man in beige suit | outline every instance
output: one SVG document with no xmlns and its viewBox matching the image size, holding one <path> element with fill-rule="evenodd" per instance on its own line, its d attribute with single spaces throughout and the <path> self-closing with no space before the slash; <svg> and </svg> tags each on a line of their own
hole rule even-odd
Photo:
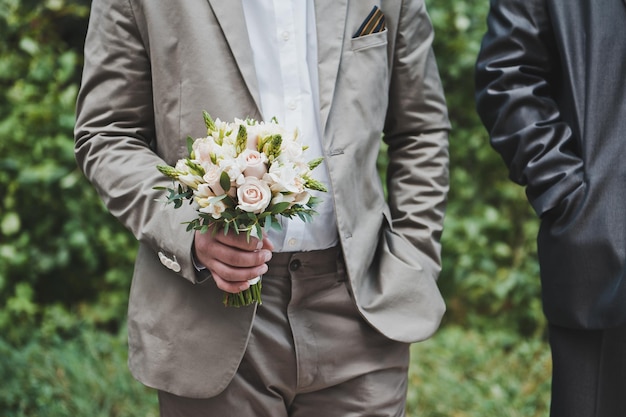
<svg viewBox="0 0 626 417">
<path fill-rule="evenodd" d="M 423 1 L 298 0 L 94 0 L 86 43 L 83 80 L 78 100 L 75 149 L 78 163 L 111 211 L 140 241 L 129 301 L 129 366 L 136 379 L 158 390 L 162 416 L 403 416 L 410 343 L 430 337 L 438 327 L 445 308 L 435 282 L 440 270 L 440 237 L 448 185 L 447 112 L 431 44 L 433 33 Z M 261 241 L 231 235 L 186 232 L 182 223 L 194 218 L 194 206 L 173 210 L 154 187 L 171 185 L 155 168 L 164 163 L 172 165 L 186 154 L 185 137 L 205 135 L 201 110 L 227 121 L 239 116 L 265 120 L 275 117 L 285 125 L 299 128 L 312 156 L 324 156 L 324 164 L 314 171 L 330 190 L 313 222 L 283 221 L 283 232 L 271 232 Z M 235 292 L 247 287 L 249 278 L 263 274 L 263 304 L 237 308 L 222 306 L 222 291 Z M 387 199 L 377 172 L 376 162 L 383 133 L 389 155 Z"/>
</svg>

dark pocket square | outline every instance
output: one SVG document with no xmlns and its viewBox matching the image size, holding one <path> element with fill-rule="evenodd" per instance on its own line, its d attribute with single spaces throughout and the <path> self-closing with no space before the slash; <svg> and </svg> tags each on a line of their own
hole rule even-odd
<svg viewBox="0 0 626 417">
<path fill-rule="evenodd" d="M 385 17 L 383 13 L 378 6 L 374 6 L 370 13 L 360 26 L 358 30 L 354 34 L 353 38 L 355 38 L 383 31 L 385 28 Z"/>
</svg>

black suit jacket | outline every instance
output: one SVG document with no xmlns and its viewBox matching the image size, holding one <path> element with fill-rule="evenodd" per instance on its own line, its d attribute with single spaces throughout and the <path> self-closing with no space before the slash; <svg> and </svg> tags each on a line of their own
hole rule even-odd
<svg viewBox="0 0 626 417">
<path fill-rule="evenodd" d="M 545 314 L 551 323 L 573 328 L 606 328 L 626 323 L 626 139 L 626 3 L 621 0 L 492 0 L 488 20 L 488 27 L 476 65 L 476 88 L 477 110 L 490 134 L 492 146 L 498 151 L 509 168 L 512 180 L 526 187 L 529 201 L 541 219 L 538 246 Z"/>
</svg>

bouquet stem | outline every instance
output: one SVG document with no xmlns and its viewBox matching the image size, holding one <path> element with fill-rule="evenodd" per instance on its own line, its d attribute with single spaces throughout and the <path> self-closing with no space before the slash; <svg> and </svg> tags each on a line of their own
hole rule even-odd
<svg viewBox="0 0 626 417">
<path fill-rule="evenodd" d="M 223 304 L 228 307 L 239 307 L 246 306 L 250 305 L 254 303 L 262 304 L 261 295 L 261 291 L 262 285 L 260 279 L 256 280 L 256 282 L 252 283 L 249 288 L 245 290 L 235 294 L 231 293 L 224 293 L 223 298 Z"/>
</svg>

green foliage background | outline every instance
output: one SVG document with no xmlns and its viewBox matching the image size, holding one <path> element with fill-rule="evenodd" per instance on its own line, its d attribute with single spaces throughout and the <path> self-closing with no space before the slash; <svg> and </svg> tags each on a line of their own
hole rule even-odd
<svg viewBox="0 0 626 417">
<path fill-rule="evenodd" d="M 77 170 L 73 156 L 74 103 L 80 79 L 83 43 L 89 11 L 89 0 L 0 0 L 0 207 L 0 378 L 4 382 L 0 394 L 0 413 L 4 416 L 157 416 L 155 395 L 132 380 L 126 369 L 125 312 L 136 242 L 106 211 L 88 183 Z M 536 219 L 525 201 L 523 190 L 508 182 L 506 169 L 490 146 L 473 108 L 473 66 L 483 31 L 488 0 L 428 0 L 427 4 L 436 30 L 435 48 L 448 102 L 453 128 L 450 139 L 451 165 L 451 189 L 443 242 L 443 271 L 439 282 L 449 307 L 441 331 L 430 341 L 414 345 L 408 408 L 409 416 L 545 416 L 549 394 L 550 355 L 544 340 L 545 325 L 541 310 L 535 248 Z M 385 153 L 379 161 L 384 176 Z"/>
</svg>

